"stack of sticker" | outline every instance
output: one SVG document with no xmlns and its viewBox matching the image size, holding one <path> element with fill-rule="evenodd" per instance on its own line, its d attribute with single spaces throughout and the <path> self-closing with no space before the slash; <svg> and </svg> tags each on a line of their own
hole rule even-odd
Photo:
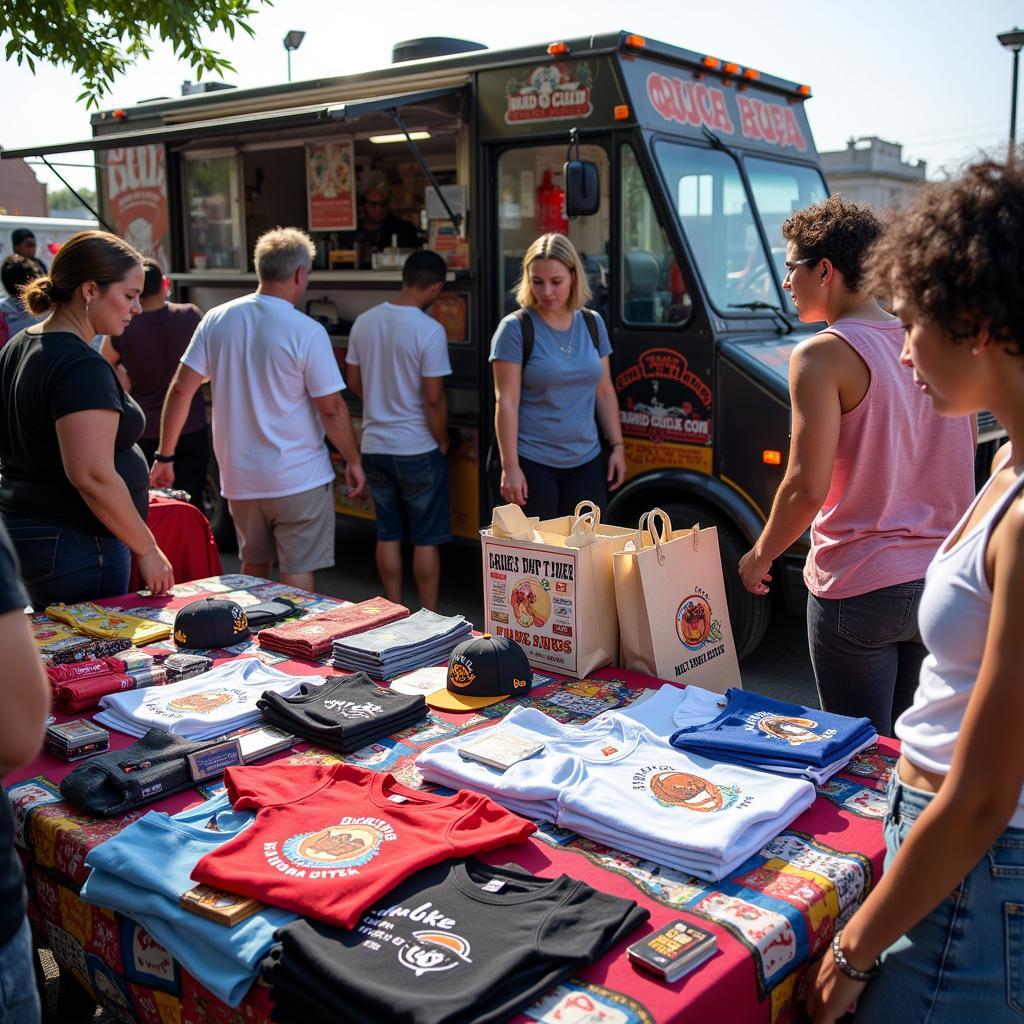
<svg viewBox="0 0 1024 1024">
<path fill-rule="evenodd" d="M 62 723 L 51 724 L 46 730 L 43 749 L 64 761 L 74 761 L 109 750 L 109 734 L 107 730 L 84 719 L 80 719 Z"/>
</svg>

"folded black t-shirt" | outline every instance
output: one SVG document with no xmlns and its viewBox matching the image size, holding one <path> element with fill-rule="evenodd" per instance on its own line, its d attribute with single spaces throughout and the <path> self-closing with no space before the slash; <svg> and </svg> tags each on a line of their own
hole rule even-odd
<svg viewBox="0 0 1024 1024">
<path fill-rule="evenodd" d="M 0 948 L 12 937 L 20 926 L 25 911 L 25 896 L 21 864 L 14 847 L 15 825 L 10 805 L 5 794 L 0 793 Z M 22 613 L 28 603 L 28 597 L 20 581 L 16 556 L 6 531 L 0 519 L 0 614 Z"/>
<path fill-rule="evenodd" d="M 301 687 L 299 693 L 291 697 L 284 697 L 270 691 L 264 692 L 257 704 L 265 718 L 276 726 L 335 749 L 353 751 L 380 736 L 387 736 L 426 717 L 427 709 L 423 696 L 402 694 L 376 684 L 364 672 L 347 676 L 330 676 L 322 685 Z"/>
<path fill-rule="evenodd" d="M 582 966 L 595 961 L 650 916 L 633 901 L 603 893 L 564 875 L 554 879 L 538 878 L 515 866 L 493 866 L 471 860 L 445 862 L 416 873 L 376 904 L 351 932 L 302 918 L 277 931 L 278 943 L 264 962 L 263 973 L 272 986 L 273 1020 L 283 1024 L 308 1024 L 308 1020 L 335 1017 L 358 1024 L 483 1024 L 506 1019 Z"/>
<path fill-rule="evenodd" d="M 124 391 L 109 363 L 76 335 L 64 332 L 33 333 L 22 331 L 0 350 L 0 391 L 5 397 L 0 414 L 0 511 L 96 536 L 111 536 L 110 532 L 94 515 L 65 473 L 56 431 L 56 420 L 72 413 L 87 410 L 115 410 L 119 416 L 113 452 L 114 467 L 127 486 L 137 511 L 144 519 L 148 512 L 149 471 L 144 455 L 135 443 L 144 429 L 145 417 L 140 407 Z"/>
</svg>

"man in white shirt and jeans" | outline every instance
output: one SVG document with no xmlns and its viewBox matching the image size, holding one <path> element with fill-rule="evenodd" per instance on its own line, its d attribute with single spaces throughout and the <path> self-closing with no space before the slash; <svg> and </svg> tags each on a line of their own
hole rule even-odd
<svg viewBox="0 0 1024 1024">
<path fill-rule="evenodd" d="M 346 388 L 324 326 L 294 308 L 306 291 L 315 248 L 307 234 L 295 228 L 276 228 L 260 236 L 254 256 L 259 285 L 256 292 L 220 305 L 203 316 L 172 380 L 162 413 L 160 441 L 150 477 L 154 487 L 172 485 L 174 452 L 193 395 L 206 380 L 212 381 L 212 443 L 219 464 L 222 494 L 227 498 L 237 533 L 243 572 L 268 579 L 276 556 L 282 583 L 313 591 L 315 570 L 334 566 L 334 472 L 324 440 L 325 434 L 346 461 L 345 477 L 350 497 L 360 495 L 366 483 L 348 409 L 340 393 Z"/>
<path fill-rule="evenodd" d="M 394 300 L 377 305 L 357 318 L 350 333 L 346 365 L 351 391 L 363 400 L 361 451 L 375 506 L 377 529 L 376 562 L 387 599 L 399 604 L 402 599 L 401 541 L 408 536 L 413 543 L 413 573 L 421 606 L 436 611 L 441 567 L 438 545 L 450 541 L 450 490 L 447 461 L 448 429 L 444 377 L 452 373 L 444 327 L 424 312 L 444 289 L 447 267 L 442 257 L 432 251 L 413 252 L 403 267 L 401 292 Z"/>
</svg>

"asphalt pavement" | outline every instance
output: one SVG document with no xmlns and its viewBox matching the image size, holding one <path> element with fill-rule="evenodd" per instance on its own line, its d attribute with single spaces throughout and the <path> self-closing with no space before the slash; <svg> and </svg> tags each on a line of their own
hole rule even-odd
<svg viewBox="0 0 1024 1024">
<path fill-rule="evenodd" d="M 773 605 L 771 620 L 765 638 L 754 653 L 740 665 L 744 688 L 776 698 L 814 707 L 819 707 L 808 654 L 804 618 L 787 612 L 780 601 Z M 326 595 L 357 601 L 377 596 L 381 593 L 374 560 L 375 528 L 372 521 L 339 518 L 336 534 L 336 566 L 317 574 L 317 590 Z M 464 614 L 480 629 L 483 622 L 482 569 L 479 545 L 466 541 L 456 541 L 442 547 L 442 573 L 439 610 L 445 614 Z M 405 554 L 406 572 L 403 603 L 415 610 L 418 604 L 411 576 L 411 550 Z M 237 572 L 239 564 L 236 554 L 221 552 L 226 572 Z"/>
</svg>

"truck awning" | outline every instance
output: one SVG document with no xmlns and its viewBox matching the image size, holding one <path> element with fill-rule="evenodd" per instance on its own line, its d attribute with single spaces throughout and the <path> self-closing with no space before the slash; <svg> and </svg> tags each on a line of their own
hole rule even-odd
<svg viewBox="0 0 1024 1024">
<path fill-rule="evenodd" d="M 12 159 L 94 150 L 99 150 L 211 138 L 228 133 L 233 135 L 261 132 L 278 129 L 352 122 L 364 116 L 419 105 L 459 94 L 467 87 L 461 84 L 416 92 L 392 94 L 332 104 L 320 104 L 192 122 L 170 124 L 131 131 L 106 133 L 83 140 L 20 148 L 0 150 L 0 157 Z"/>
</svg>

